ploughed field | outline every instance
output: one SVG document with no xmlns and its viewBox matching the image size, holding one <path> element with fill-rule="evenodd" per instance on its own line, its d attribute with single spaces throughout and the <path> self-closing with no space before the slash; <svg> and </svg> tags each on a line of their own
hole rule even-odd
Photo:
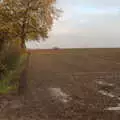
<svg viewBox="0 0 120 120">
<path fill-rule="evenodd" d="M 18 108 L 12 107 L 6 107 L 4 114 L 4 118 L 6 114 L 10 117 L 8 118 L 12 118 L 19 120 L 120 120 L 120 49 L 67 49 L 63 50 L 29 50 L 31 53 L 29 58 L 29 62 L 27 74 L 27 89 L 25 90 L 24 99 L 22 97 L 21 104 L 16 107 Z"/>
</svg>

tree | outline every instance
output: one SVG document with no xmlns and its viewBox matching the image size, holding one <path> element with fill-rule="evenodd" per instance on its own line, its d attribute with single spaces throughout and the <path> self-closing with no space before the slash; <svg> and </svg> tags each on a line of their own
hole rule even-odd
<svg viewBox="0 0 120 120">
<path fill-rule="evenodd" d="M 3 0 L 0 4 L 0 30 L 1 34 L 0 35 L 0 43 L 2 46 L 4 42 L 7 41 L 16 41 L 20 43 L 21 48 L 25 48 L 25 41 L 30 40 L 37 40 L 41 38 L 44 39 L 48 37 L 48 33 L 51 29 L 54 19 L 56 19 L 57 18 L 59 14 L 59 10 L 55 8 L 54 4 L 56 0 Z M 1 32 L 2 30 L 4 33 L 4 34 Z M 5 35 L 4 37 L 1 35 Z M 1 45 L 0 48 L 2 47 Z"/>
</svg>

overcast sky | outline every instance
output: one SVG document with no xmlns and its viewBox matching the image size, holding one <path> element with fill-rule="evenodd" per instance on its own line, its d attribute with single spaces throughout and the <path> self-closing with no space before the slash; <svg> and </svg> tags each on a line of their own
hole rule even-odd
<svg viewBox="0 0 120 120">
<path fill-rule="evenodd" d="M 96 47 L 120 47 L 120 0 L 57 0 L 57 7 L 62 9 L 64 11 L 59 19 L 54 25 L 52 30 L 49 34 L 49 37 L 45 42 L 35 43 L 32 42 L 26 45 L 30 48 L 51 48 L 55 46 L 57 46 L 63 48 L 71 48 Z"/>
</svg>

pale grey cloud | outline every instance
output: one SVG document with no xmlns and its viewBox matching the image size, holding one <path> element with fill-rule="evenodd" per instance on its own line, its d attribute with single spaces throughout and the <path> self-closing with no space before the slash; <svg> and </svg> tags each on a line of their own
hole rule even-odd
<svg viewBox="0 0 120 120">
<path fill-rule="evenodd" d="M 60 6 L 65 6 L 63 7 L 70 5 L 76 6 L 76 5 L 80 6 L 81 5 L 91 6 L 94 5 L 98 7 L 106 7 L 111 6 L 109 7 L 114 6 L 116 7 L 117 5 L 119 8 L 120 2 L 119 0 L 64 0 L 66 1 L 60 0 L 62 1 L 58 0 L 57 2 L 59 5 Z"/>
</svg>

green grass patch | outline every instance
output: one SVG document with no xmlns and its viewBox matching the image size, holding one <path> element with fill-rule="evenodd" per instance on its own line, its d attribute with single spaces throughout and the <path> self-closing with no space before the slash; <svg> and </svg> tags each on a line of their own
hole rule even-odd
<svg viewBox="0 0 120 120">
<path fill-rule="evenodd" d="M 7 94 L 11 92 L 15 92 L 18 88 L 19 84 L 20 75 L 23 70 L 25 66 L 25 62 L 27 58 L 28 54 L 25 52 L 21 52 L 20 54 L 14 53 L 11 54 L 11 57 L 10 55 L 6 57 L 8 58 L 3 62 L 5 63 L 7 68 L 7 72 L 3 75 L 1 80 L 0 81 L 0 94 Z"/>
</svg>

